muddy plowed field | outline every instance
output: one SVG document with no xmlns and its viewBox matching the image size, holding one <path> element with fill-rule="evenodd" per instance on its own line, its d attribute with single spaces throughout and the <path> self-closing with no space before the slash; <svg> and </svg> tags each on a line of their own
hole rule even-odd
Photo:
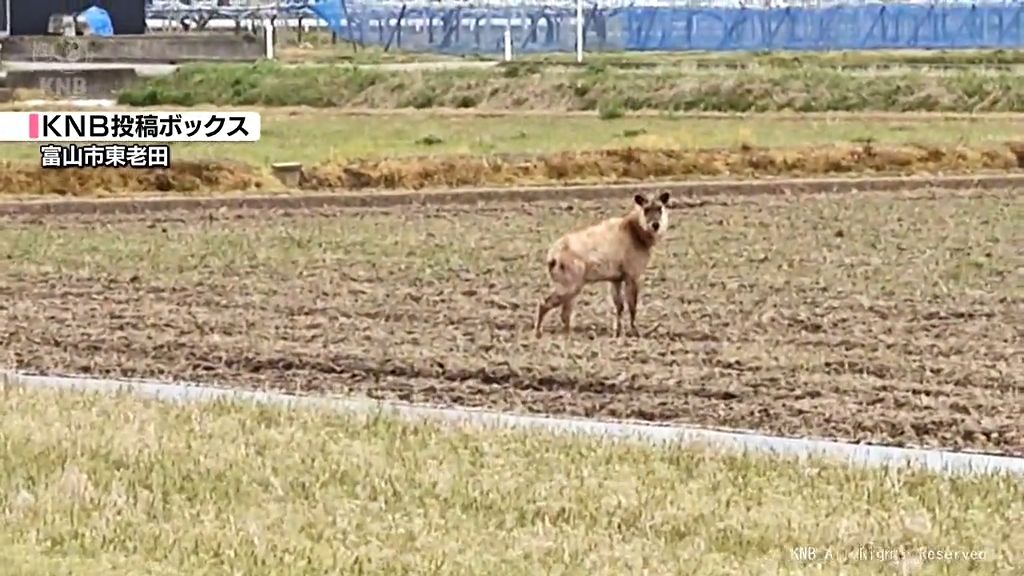
<svg viewBox="0 0 1024 576">
<path fill-rule="evenodd" d="M 1014 191 L 729 199 L 674 212 L 668 239 L 660 246 L 642 292 L 639 322 L 644 338 L 613 338 L 607 288 L 593 285 L 579 301 L 573 340 L 560 337 L 557 314 L 550 315 L 544 339 L 533 339 L 531 325 L 537 302 L 546 288 L 542 260 L 547 245 L 565 230 L 624 211 L 630 200 L 291 212 L 166 213 L 146 216 L 70 216 L 0 221 L 0 348 L 9 364 L 26 371 L 183 379 L 314 393 L 358 394 L 426 403 L 743 428 L 783 434 L 1024 454 L 1024 198 Z"/>
</svg>

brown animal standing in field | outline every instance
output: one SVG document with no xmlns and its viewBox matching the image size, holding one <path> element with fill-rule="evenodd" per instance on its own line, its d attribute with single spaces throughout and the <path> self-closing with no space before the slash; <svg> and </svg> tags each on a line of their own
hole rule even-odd
<svg viewBox="0 0 1024 576">
<path fill-rule="evenodd" d="M 548 312 L 559 306 L 566 336 L 570 334 L 574 301 L 585 285 L 600 282 L 609 282 L 612 299 L 615 307 L 615 336 L 622 336 L 622 315 L 624 306 L 628 306 L 630 318 L 630 334 L 639 336 L 635 323 L 641 276 L 645 272 L 654 247 L 667 228 L 669 195 L 666 191 L 653 202 L 640 193 L 634 197 L 635 204 L 631 212 L 625 216 L 611 218 L 590 227 L 568 233 L 557 240 L 548 251 L 546 264 L 554 289 L 539 305 L 536 321 L 536 336 L 541 338 L 543 321 Z"/>
</svg>

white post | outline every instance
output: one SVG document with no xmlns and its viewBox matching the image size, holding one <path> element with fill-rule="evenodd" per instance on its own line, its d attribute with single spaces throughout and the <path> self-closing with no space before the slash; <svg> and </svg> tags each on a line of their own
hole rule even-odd
<svg viewBox="0 0 1024 576">
<path fill-rule="evenodd" d="M 512 60 L 512 42 L 511 25 L 510 21 L 507 22 L 503 37 L 504 39 L 504 61 L 508 62 Z"/>
<path fill-rule="evenodd" d="M 576 57 L 577 63 L 583 63 L 583 50 L 584 40 L 583 36 L 584 32 L 583 0 L 576 0 Z"/>
<path fill-rule="evenodd" d="M 266 53 L 266 58 L 271 60 L 274 59 L 274 25 L 270 19 L 265 19 L 264 22 L 265 37 L 266 43 L 265 47 Z"/>
</svg>

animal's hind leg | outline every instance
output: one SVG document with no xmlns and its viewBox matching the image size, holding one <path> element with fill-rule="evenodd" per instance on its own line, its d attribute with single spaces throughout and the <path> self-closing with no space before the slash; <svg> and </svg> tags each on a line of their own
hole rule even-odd
<svg viewBox="0 0 1024 576">
<path fill-rule="evenodd" d="M 622 292 L 623 285 L 622 281 L 614 281 L 610 283 L 610 292 L 615 309 L 615 314 L 614 327 L 615 337 L 620 337 L 622 332 L 622 316 L 624 308 L 624 300 Z"/>
<path fill-rule="evenodd" d="M 636 327 L 636 319 L 639 290 L 639 282 L 635 279 L 627 278 L 624 284 L 625 298 L 630 317 L 630 334 L 633 336 L 639 336 L 639 332 Z"/>
<path fill-rule="evenodd" d="M 541 329 L 543 320 L 548 313 L 555 308 L 561 306 L 561 318 L 564 326 L 565 332 L 568 335 L 570 331 L 571 321 L 574 305 L 574 301 L 580 290 L 576 289 L 569 292 L 556 291 L 547 297 L 539 306 L 535 331 L 538 338 L 543 334 Z"/>
<path fill-rule="evenodd" d="M 562 321 L 568 325 L 572 312 L 572 301 L 582 290 L 584 283 L 584 267 L 580 261 L 569 258 L 565 258 L 558 262 L 557 268 L 551 268 L 552 278 L 555 285 L 554 291 L 539 305 L 535 331 L 537 338 L 541 337 L 541 330 L 544 317 L 555 307 L 562 306 Z"/>
</svg>

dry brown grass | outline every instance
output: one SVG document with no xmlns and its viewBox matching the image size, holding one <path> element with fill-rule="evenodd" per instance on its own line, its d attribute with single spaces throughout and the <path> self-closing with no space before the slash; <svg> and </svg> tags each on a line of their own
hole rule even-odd
<svg viewBox="0 0 1024 576">
<path fill-rule="evenodd" d="M 303 189 L 418 188 L 560 183 L 629 182 L 672 179 L 728 177 L 739 178 L 818 176 L 844 174 L 946 174 L 993 170 L 1014 170 L 1021 167 L 1024 148 L 1014 144 L 998 147 L 972 148 L 957 146 L 880 146 L 866 144 L 784 149 L 772 149 L 744 146 L 737 149 L 696 150 L 627 148 L 557 153 L 540 155 L 454 156 L 361 160 L 314 166 L 303 175 Z"/>
<path fill-rule="evenodd" d="M 193 161 L 173 161 L 169 169 L 89 169 L 83 168 L 55 170 L 19 162 L 0 162 L 0 196 L 39 196 L 50 195 L 80 197 L 103 197 L 130 194 L 176 194 L 211 193 L 256 190 L 266 187 L 271 182 L 262 169 L 235 162 Z"/>
<path fill-rule="evenodd" d="M 625 148 L 518 155 L 457 156 L 447 155 L 381 159 L 360 159 L 321 163 L 305 169 L 299 187 L 304 190 L 345 189 L 407 189 L 585 183 L 616 183 L 704 178 L 746 178 L 857 175 L 961 174 L 978 172 L 1018 170 L 1024 158 L 1024 146 L 1012 142 L 999 146 L 974 146 L 875 145 L 869 144 L 773 149 L 745 146 L 728 149 L 659 149 Z M 174 163 L 170 169 L 143 170 L 87 169 L 54 171 L 19 163 L 7 163 L 0 170 L 0 196 L 109 196 L 145 193 L 192 195 L 283 188 L 268 176 L 266 169 L 240 163 L 216 161 L 186 161 Z"/>
</svg>

